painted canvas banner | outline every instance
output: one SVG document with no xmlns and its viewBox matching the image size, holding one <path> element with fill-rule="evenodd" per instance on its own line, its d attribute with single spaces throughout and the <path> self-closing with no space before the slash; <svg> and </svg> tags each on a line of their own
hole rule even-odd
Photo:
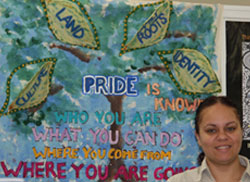
<svg viewBox="0 0 250 182">
<path fill-rule="evenodd" d="M 217 52 L 217 35 L 221 9 L 218 5 L 183 3 L 167 0 L 152 1 L 108 0 L 13 0 L 11 1 L 0 1 L 0 144 L 0 179 L 19 179 L 23 181 L 63 181 L 68 182 L 81 181 L 151 181 L 166 181 L 171 176 L 197 166 L 197 157 L 200 151 L 194 135 L 194 112 L 203 99 L 221 91 L 219 68 L 220 61 Z"/>
</svg>

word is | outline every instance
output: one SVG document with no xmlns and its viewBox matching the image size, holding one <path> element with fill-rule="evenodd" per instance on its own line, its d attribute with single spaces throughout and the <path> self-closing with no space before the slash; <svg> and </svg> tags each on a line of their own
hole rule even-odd
<svg viewBox="0 0 250 182">
<path fill-rule="evenodd" d="M 156 96 L 160 94 L 160 87 L 159 83 L 153 83 L 152 85 L 148 83 L 147 86 L 147 94 L 149 95 L 153 94 L 152 95 Z"/>
<path fill-rule="evenodd" d="M 83 94 L 94 94 L 113 95 L 119 96 L 123 95 L 132 96 L 137 96 L 138 94 L 138 90 L 136 90 L 135 85 L 138 81 L 139 80 L 138 76 L 128 76 L 124 77 L 118 76 L 105 76 L 97 75 L 95 76 L 89 75 L 83 77 L 82 82 L 83 87 L 82 90 Z"/>
</svg>

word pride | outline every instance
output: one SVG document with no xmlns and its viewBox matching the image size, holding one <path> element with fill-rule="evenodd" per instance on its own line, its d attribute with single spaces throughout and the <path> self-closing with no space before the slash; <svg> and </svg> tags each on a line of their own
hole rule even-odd
<svg viewBox="0 0 250 182">
<path fill-rule="evenodd" d="M 118 76 L 105 76 L 97 75 L 95 76 L 91 75 L 87 75 L 83 77 L 82 82 L 83 87 L 82 90 L 83 94 L 87 95 L 90 94 L 95 94 L 112 95 L 119 96 L 123 95 L 132 96 L 136 96 L 138 95 L 138 91 L 135 87 L 139 79 L 138 76 L 128 76 L 124 77 Z"/>
</svg>

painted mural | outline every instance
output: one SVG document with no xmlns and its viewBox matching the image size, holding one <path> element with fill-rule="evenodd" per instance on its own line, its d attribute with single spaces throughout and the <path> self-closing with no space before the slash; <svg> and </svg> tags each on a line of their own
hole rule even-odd
<svg viewBox="0 0 250 182">
<path fill-rule="evenodd" d="M 221 89 L 218 72 L 219 62 L 216 50 L 216 38 L 220 9 L 217 5 L 182 3 L 165 0 L 155 1 L 103 0 L 13 0 L 9 1 L 0 1 L 0 132 L 0 178 L 17 178 L 26 181 L 106 181 L 167 181 L 170 176 L 198 166 L 196 160 L 200 151 L 194 136 L 194 112 L 203 99 L 212 94 L 219 93 Z"/>
</svg>

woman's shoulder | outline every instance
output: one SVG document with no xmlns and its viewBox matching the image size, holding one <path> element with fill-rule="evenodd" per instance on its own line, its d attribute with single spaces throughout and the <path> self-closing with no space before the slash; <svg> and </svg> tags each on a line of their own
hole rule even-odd
<svg viewBox="0 0 250 182">
<path fill-rule="evenodd" d="M 168 182 L 181 182 L 185 181 L 187 182 L 191 181 L 190 182 L 198 179 L 200 174 L 200 167 L 198 167 L 196 168 L 187 170 L 187 171 L 180 173 L 176 174 L 173 176 L 169 178 Z"/>
</svg>

